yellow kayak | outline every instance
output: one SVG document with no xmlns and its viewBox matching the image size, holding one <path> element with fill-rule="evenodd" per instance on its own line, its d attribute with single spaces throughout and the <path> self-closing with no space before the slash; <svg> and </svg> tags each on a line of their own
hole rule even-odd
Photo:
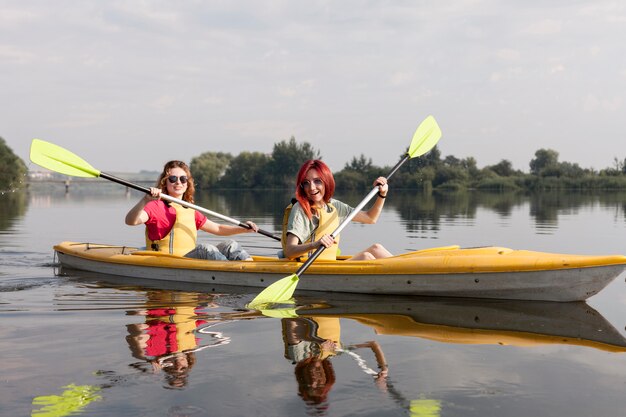
<svg viewBox="0 0 626 417">
<path fill-rule="evenodd" d="M 388 258 L 368 261 L 315 261 L 300 279 L 298 290 L 350 293 L 416 295 L 555 301 L 583 301 L 600 291 L 626 269 L 626 255 L 595 256 L 559 254 L 510 249 L 501 247 L 460 248 L 456 245 L 410 252 Z M 254 261 L 215 261 L 192 259 L 124 246 L 89 243 L 63 242 L 53 247 L 63 268 L 97 272 L 114 275 L 156 280 L 265 288 L 270 284 L 293 273 L 301 266 L 301 262 L 269 257 L 254 257 Z"/>
</svg>

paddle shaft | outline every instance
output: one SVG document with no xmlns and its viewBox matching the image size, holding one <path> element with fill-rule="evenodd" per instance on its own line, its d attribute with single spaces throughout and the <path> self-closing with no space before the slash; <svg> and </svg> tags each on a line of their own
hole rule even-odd
<svg viewBox="0 0 626 417">
<path fill-rule="evenodd" d="M 171 202 L 173 202 L 200 212 L 223 220 L 247 229 L 252 228 L 247 224 L 232 218 L 185 201 L 168 195 L 161 192 L 161 199 Z M 104 172 L 99 172 L 100 177 L 134 189 L 143 192 L 147 194 L 151 194 L 150 188 L 145 187 L 111 175 Z M 258 228 L 258 233 L 271 238 L 280 242 L 281 238 L 267 231 Z"/>
<path fill-rule="evenodd" d="M 340 234 L 340 233 L 361 210 L 378 192 L 378 186 L 375 186 L 369 193 L 351 212 L 330 235 L 334 238 Z M 299 278 L 308 268 L 320 255 L 326 248 L 325 246 L 321 245 L 306 261 L 295 273 Z M 394 175 L 397 171 L 407 160 L 411 158 L 409 154 L 406 154 L 393 168 L 387 176 L 387 180 Z"/>
</svg>

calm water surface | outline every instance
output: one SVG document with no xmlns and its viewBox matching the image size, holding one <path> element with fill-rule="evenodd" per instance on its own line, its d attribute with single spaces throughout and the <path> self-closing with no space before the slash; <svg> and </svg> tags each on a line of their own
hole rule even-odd
<svg viewBox="0 0 626 417">
<path fill-rule="evenodd" d="M 626 286 L 623 275 L 586 303 L 554 303 L 300 294 L 297 299 L 299 318 L 269 318 L 244 309 L 255 293 L 246 289 L 174 285 L 165 287 L 135 280 L 80 273 L 60 274 L 51 246 L 63 240 L 142 245 L 142 229 L 124 226 L 122 217 L 140 196 L 100 184 L 72 188 L 67 195 L 62 188 L 42 188 L 26 194 L 10 193 L 0 194 L 0 385 L 0 416 L 68 415 L 68 409 L 87 416 L 491 416 L 623 416 L 626 409 Z M 626 194 L 549 194 L 530 196 L 467 193 L 434 197 L 392 190 L 378 225 L 351 225 L 342 233 L 342 251 L 349 254 L 376 240 L 394 252 L 454 244 L 468 246 L 495 245 L 523 249 L 586 254 L 626 253 Z M 197 204 L 239 219 L 252 219 L 264 229 L 277 231 L 288 194 L 238 192 L 199 196 Z M 238 239 L 255 254 L 274 254 L 278 245 L 264 236 L 248 235 Z M 304 360 L 309 351 L 325 351 L 322 339 L 339 339 L 341 348 L 317 362 Z M 379 376 L 378 361 L 389 363 L 388 377 Z M 347 202 L 358 203 L 362 195 L 338 195 Z"/>
</svg>

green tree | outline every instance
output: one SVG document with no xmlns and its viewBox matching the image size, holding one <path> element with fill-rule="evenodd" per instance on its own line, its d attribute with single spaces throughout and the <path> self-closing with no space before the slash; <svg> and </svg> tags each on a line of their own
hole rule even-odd
<svg viewBox="0 0 626 417">
<path fill-rule="evenodd" d="M 372 158 L 366 158 L 364 154 L 361 154 L 359 158 L 353 157 L 351 161 L 347 163 L 344 169 L 360 172 L 369 172 L 373 167 Z"/>
<path fill-rule="evenodd" d="M 548 149 L 540 149 L 535 152 L 535 158 L 530 161 L 530 172 L 535 175 L 542 176 L 549 176 L 557 170 L 558 172 L 558 159 L 559 153 L 556 151 Z"/>
<path fill-rule="evenodd" d="M 435 176 L 431 184 L 435 187 L 448 183 L 453 183 L 461 185 L 466 185 L 469 177 L 468 171 L 459 166 L 442 165 L 435 172 Z"/>
<path fill-rule="evenodd" d="M 198 156 L 193 158 L 190 163 L 190 168 L 194 176 L 196 187 L 201 188 L 210 188 L 215 186 L 222 176 L 223 176 L 233 157 L 230 153 L 217 152 L 205 152 Z"/>
<path fill-rule="evenodd" d="M 11 190 L 24 187 L 26 183 L 25 178 L 27 173 L 27 169 L 25 164 L 13 151 L 6 143 L 4 139 L 0 136 L 0 182 L 2 185 L 2 189 Z"/>
<path fill-rule="evenodd" d="M 515 170 L 513 169 L 512 164 L 509 160 L 503 159 L 498 163 L 494 165 L 485 167 L 494 172 L 498 175 L 502 177 L 507 177 L 511 176 L 515 174 Z"/>
<path fill-rule="evenodd" d="M 229 188 L 250 188 L 261 187 L 270 185 L 264 174 L 267 170 L 267 166 L 270 160 L 268 155 L 258 152 L 242 152 L 231 160 L 229 165 L 225 173 L 219 182 L 221 186 Z"/>
<path fill-rule="evenodd" d="M 280 188 L 285 187 L 289 188 L 293 185 L 295 178 L 300 167 L 306 160 L 313 159 L 322 159 L 319 150 L 315 150 L 307 141 L 301 144 L 297 143 L 295 137 L 292 136 L 288 142 L 284 140 L 275 144 L 268 167 L 269 173 L 274 182 L 275 186 Z"/>
<path fill-rule="evenodd" d="M 441 153 L 437 145 L 435 145 L 431 150 L 424 155 L 413 159 L 409 160 L 409 164 L 405 164 L 407 170 L 414 170 L 416 166 L 417 168 L 430 167 L 437 167 L 442 164 Z M 457 158 L 451 157 L 455 159 Z"/>
</svg>

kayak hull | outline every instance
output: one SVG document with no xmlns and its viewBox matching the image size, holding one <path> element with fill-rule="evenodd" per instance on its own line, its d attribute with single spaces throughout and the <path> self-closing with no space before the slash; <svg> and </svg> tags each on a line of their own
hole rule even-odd
<svg viewBox="0 0 626 417">
<path fill-rule="evenodd" d="M 626 269 L 626 257 L 620 255 L 606 256 L 565 255 L 526 251 L 518 251 L 496 247 L 463 249 L 453 246 L 413 252 L 386 259 L 370 261 L 316 261 L 300 278 L 297 290 L 348 293 L 414 295 L 503 299 L 561 301 L 582 301 L 596 294 Z M 255 257 L 255 262 L 235 261 L 210 261 L 184 258 L 126 247 L 83 243 L 64 242 L 54 247 L 62 267 L 79 270 L 154 280 L 263 288 L 278 280 L 294 273 L 302 263 L 267 257 Z"/>
</svg>

